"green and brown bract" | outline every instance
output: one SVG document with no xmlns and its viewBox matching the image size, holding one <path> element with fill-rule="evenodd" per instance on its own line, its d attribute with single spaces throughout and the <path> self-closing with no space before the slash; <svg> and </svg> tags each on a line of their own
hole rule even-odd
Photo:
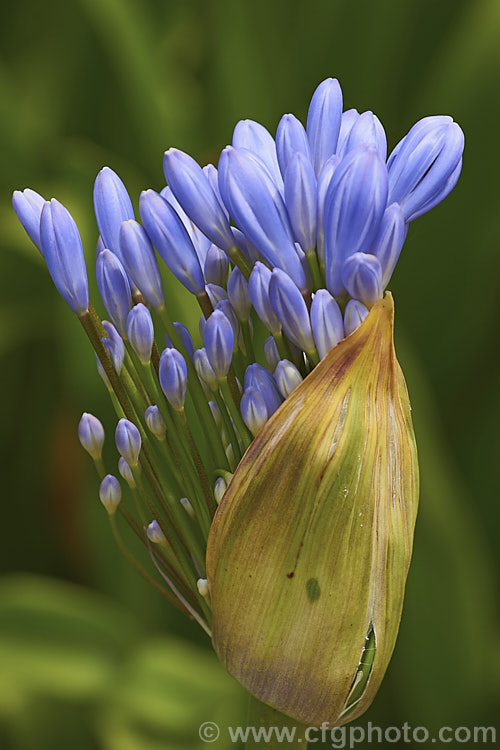
<svg viewBox="0 0 500 750">
<path fill-rule="evenodd" d="M 257 698 L 304 724 L 336 726 L 362 714 L 374 698 L 393 651 L 400 621 L 418 501 L 418 472 L 416 448 L 405 381 L 395 355 L 393 340 L 394 305 L 390 293 L 374 305 L 367 319 L 353 334 L 335 347 L 287 399 L 254 440 L 239 465 L 216 514 L 208 540 L 207 567 L 213 611 L 213 642 L 218 656 L 229 671 Z"/>
</svg>

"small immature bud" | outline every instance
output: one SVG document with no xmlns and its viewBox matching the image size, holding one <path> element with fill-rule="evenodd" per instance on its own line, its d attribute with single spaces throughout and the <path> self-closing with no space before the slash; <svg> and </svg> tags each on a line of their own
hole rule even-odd
<svg viewBox="0 0 500 750">
<path fill-rule="evenodd" d="M 99 291 L 105 307 L 114 325 L 122 337 L 126 337 L 126 323 L 128 314 L 132 306 L 132 300 L 130 284 L 126 272 L 118 257 L 111 250 L 105 249 L 98 256 L 96 262 L 96 274 Z"/>
<path fill-rule="evenodd" d="M 240 408 L 243 419 L 246 425 L 254 437 L 258 434 L 270 416 L 266 404 L 266 402 L 261 392 L 254 387 L 249 387 L 244 392 L 241 401 Z"/>
<path fill-rule="evenodd" d="M 195 512 L 193 507 L 188 498 L 184 497 L 180 498 L 180 503 L 183 507 L 186 512 L 190 517 L 194 519 L 195 517 Z"/>
<path fill-rule="evenodd" d="M 197 585 L 198 591 L 202 597 L 207 598 L 209 595 L 209 587 L 207 579 L 201 578 L 197 580 Z"/>
<path fill-rule="evenodd" d="M 206 282 L 224 287 L 227 281 L 229 266 L 229 259 L 226 253 L 220 248 L 212 244 L 207 253 L 204 266 L 204 274 Z"/>
<path fill-rule="evenodd" d="M 281 395 L 286 399 L 290 394 L 303 380 L 302 376 L 294 364 L 287 360 L 281 360 L 278 364 L 274 373 L 274 377 Z"/>
<path fill-rule="evenodd" d="M 157 544 L 163 547 L 167 546 L 167 540 L 157 521 L 153 520 L 147 527 L 147 537 L 152 543 Z"/>
<path fill-rule="evenodd" d="M 344 315 L 344 321 L 345 335 L 348 336 L 358 328 L 368 315 L 369 313 L 368 309 L 359 300 L 353 299 L 348 302 Z"/>
<path fill-rule="evenodd" d="M 228 373 L 232 357 L 234 345 L 234 333 L 231 324 L 224 314 L 219 310 L 215 310 L 209 317 L 206 322 L 203 333 L 203 337 L 207 356 L 211 366 L 217 378 L 224 378 Z"/>
<path fill-rule="evenodd" d="M 109 474 L 105 476 L 100 485 L 99 492 L 99 496 L 102 503 L 106 509 L 109 515 L 113 515 L 121 501 L 121 488 L 117 478 L 113 475 Z"/>
<path fill-rule="evenodd" d="M 154 330 L 151 315 L 147 307 L 141 303 L 134 305 L 128 314 L 126 324 L 126 331 L 129 342 L 142 364 L 146 365 L 150 363 L 152 349 L 154 341 Z"/>
<path fill-rule="evenodd" d="M 264 354 L 268 368 L 273 374 L 280 359 L 279 351 L 278 351 L 276 343 L 273 337 L 271 335 L 264 343 Z"/>
<path fill-rule="evenodd" d="M 218 477 L 214 485 L 214 498 L 219 505 L 228 486 L 226 480 L 222 477 Z"/>
<path fill-rule="evenodd" d="M 129 465 L 125 459 L 121 455 L 118 462 L 119 473 L 125 481 L 126 481 L 130 488 L 135 488 L 136 486 L 135 480 Z"/>
<path fill-rule="evenodd" d="M 79 423 L 78 430 L 79 439 L 82 446 L 94 460 L 99 460 L 102 456 L 102 452 L 105 436 L 104 429 L 100 420 L 91 414 L 87 413 L 83 413 Z"/>
<path fill-rule="evenodd" d="M 249 296 L 248 283 L 238 268 L 234 268 L 229 277 L 227 285 L 228 299 L 237 316 L 238 320 L 243 321 L 248 320 L 252 303 Z"/>
<path fill-rule="evenodd" d="M 138 465 L 139 456 L 141 447 L 141 439 L 139 431 L 135 424 L 123 418 L 119 420 L 115 433 L 115 440 L 117 449 L 122 456 L 133 469 Z"/>
<path fill-rule="evenodd" d="M 146 409 L 145 416 L 145 420 L 148 428 L 155 437 L 160 441 L 165 439 L 167 428 L 159 409 L 157 405 L 151 405 Z"/>
<path fill-rule="evenodd" d="M 160 359 L 159 372 L 159 378 L 161 387 L 168 401 L 175 410 L 180 410 L 184 407 L 187 385 L 187 368 L 186 363 L 182 355 L 176 349 L 168 348 L 163 351 Z"/>
</svg>

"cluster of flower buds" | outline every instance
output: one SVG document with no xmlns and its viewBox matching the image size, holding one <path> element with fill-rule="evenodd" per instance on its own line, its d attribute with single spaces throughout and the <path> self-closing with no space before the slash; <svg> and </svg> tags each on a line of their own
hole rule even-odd
<svg viewBox="0 0 500 750">
<path fill-rule="evenodd" d="M 101 479 L 100 495 L 122 549 L 117 515 L 142 539 L 161 580 L 153 579 L 166 596 L 208 631 L 225 666 L 262 700 L 306 723 L 349 720 L 370 702 L 390 657 L 399 620 L 416 510 L 416 463 L 406 391 L 392 348 L 392 300 L 383 294 L 396 265 L 411 221 L 433 208 L 452 190 L 460 174 L 464 141 L 460 127 L 448 116 L 427 117 L 417 122 L 388 155 L 384 128 L 373 112 L 344 111 L 339 81 L 327 78 L 313 93 L 305 126 L 292 113 L 282 116 L 274 138 L 259 122 L 240 121 L 216 165 L 200 166 L 190 155 L 171 148 L 164 155 L 165 188 L 140 193 L 138 221 L 125 186 L 117 174 L 105 166 L 95 180 L 94 205 L 99 235 L 96 256 L 97 285 L 108 320 L 102 320 L 89 300 L 87 273 L 79 231 L 68 210 L 56 200 L 46 201 L 31 189 L 14 193 L 13 208 L 43 257 L 59 293 L 79 318 L 95 350 L 100 371 L 119 418 L 115 434 L 120 474 L 130 491 L 131 503 L 123 499 L 118 478 L 106 472 L 102 458 L 104 430 L 97 418 L 83 414 L 79 438 L 95 463 Z M 198 332 L 172 320 L 165 297 L 162 263 L 196 299 L 202 312 Z M 150 573 L 135 559 L 134 564 L 150 580 Z M 314 674 L 305 690 L 304 674 Z"/>
</svg>

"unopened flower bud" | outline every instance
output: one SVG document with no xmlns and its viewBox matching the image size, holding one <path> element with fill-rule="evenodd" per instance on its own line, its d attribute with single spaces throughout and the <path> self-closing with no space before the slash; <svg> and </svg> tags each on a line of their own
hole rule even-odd
<svg viewBox="0 0 500 750">
<path fill-rule="evenodd" d="M 154 330 L 151 315 L 147 307 L 143 303 L 139 303 L 133 307 L 128 314 L 126 324 L 126 331 L 129 342 L 142 364 L 146 365 L 150 362 L 154 338 Z"/>
<path fill-rule="evenodd" d="M 120 485 L 118 479 L 113 475 L 107 474 L 101 482 L 99 490 L 99 496 L 102 503 L 106 509 L 109 515 L 114 515 L 118 506 L 120 503 L 122 494 Z"/>
<path fill-rule="evenodd" d="M 119 420 L 115 433 L 115 442 L 118 451 L 127 462 L 131 468 L 135 468 L 138 464 L 139 457 L 141 446 L 141 439 L 139 431 L 135 424 L 123 418 Z"/>
<path fill-rule="evenodd" d="M 147 527 L 146 533 L 148 538 L 152 543 L 157 544 L 163 547 L 167 546 L 167 540 L 160 526 L 156 520 L 153 520 Z"/>
<path fill-rule="evenodd" d="M 81 445 L 89 454 L 95 460 L 99 460 L 102 456 L 102 452 L 105 436 L 104 429 L 100 420 L 91 414 L 87 413 L 83 413 L 78 426 L 78 434 Z"/>
<path fill-rule="evenodd" d="M 302 376 L 294 364 L 287 360 L 281 360 L 278 364 L 274 373 L 274 377 L 281 395 L 285 400 L 290 394 L 303 380 Z"/>
<path fill-rule="evenodd" d="M 213 644 L 227 670 L 256 698 L 306 725 L 334 727 L 356 718 L 370 705 L 382 679 L 395 645 L 411 553 L 418 494 L 417 458 L 406 386 L 393 349 L 393 301 L 389 295 L 376 302 L 364 324 L 351 336 L 338 344 L 288 397 L 276 415 L 265 424 L 244 455 L 224 495 L 210 531 L 207 554 L 207 576 L 211 592 Z"/>
<path fill-rule="evenodd" d="M 216 310 L 207 319 L 203 333 L 203 337 L 207 356 L 211 366 L 217 378 L 222 378 L 226 377 L 231 363 L 234 345 L 234 333 L 230 322 L 220 310 Z"/>
<path fill-rule="evenodd" d="M 182 355 L 175 348 L 167 348 L 163 352 L 160 358 L 159 373 L 159 378 L 161 387 L 168 401 L 175 410 L 180 410 L 184 407 L 187 385 L 187 368 L 186 363 Z"/>
<path fill-rule="evenodd" d="M 118 463 L 119 472 L 123 479 L 126 481 L 130 488 L 135 488 L 136 484 L 130 467 L 126 460 L 121 456 L 120 457 Z"/>
<path fill-rule="evenodd" d="M 218 477 L 214 485 L 214 498 L 219 505 L 227 488 L 228 484 L 223 477 Z"/>
<path fill-rule="evenodd" d="M 243 419 L 246 425 L 254 437 L 258 434 L 267 421 L 270 415 L 267 408 L 265 400 L 261 392 L 254 387 L 249 387 L 244 392 L 241 401 L 240 408 Z"/>
<path fill-rule="evenodd" d="M 159 440 L 164 440 L 166 435 L 167 429 L 166 425 L 157 405 L 151 405 L 146 409 L 145 416 L 146 425 L 153 435 Z"/>
</svg>

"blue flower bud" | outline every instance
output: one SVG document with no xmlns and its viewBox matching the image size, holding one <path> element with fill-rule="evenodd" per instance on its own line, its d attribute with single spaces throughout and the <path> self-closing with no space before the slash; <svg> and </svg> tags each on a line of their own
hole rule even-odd
<svg viewBox="0 0 500 750">
<path fill-rule="evenodd" d="M 280 359 L 280 356 L 277 347 L 276 342 L 272 336 L 268 337 L 264 343 L 264 354 L 268 368 L 273 374 Z"/>
<path fill-rule="evenodd" d="M 119 472 L 122 477 L 127 483 L 130 488 L 135 488 L 136 484 L 130 467 L 126 460 L 121 456 L 120 457 L 118 463 Z"/>
<path fill-rule="evenodd" d="M 21 224 L 32 241 L 41 252 L 40 226 L 41 214 L 45 201 L 43 197 L 31 189 L 28 188 L 23 191 L 14 191 L 12 198 L 12 202 L 14 210 Z"/>
<path fill-rule="evenodd" d="M 105 248 L 113 252 L 121 259 L 121 253 L 119 237 L 121 223 L 134 218 L 134 212 L 130 198 L 124 184 L 118 175 L 108 167 L 104 167 L 97 176 L 94 186 L 94 206 L 97 223 Z"/>
<path fill-rule="evenodd" d="M 324 217 L 326 286 L 334 296 L 342 295 L 344 289 L 341 274 L 344 262 L 352 254 L 366 250 L 370 247 L 378 231 L 381 219 L 386 207 L 388 186 L 387 170 L 376 149 L 372 147 L 359 147 L 348 153 L 334 172 L 325 198 Z"/>
<path fill-rule="evenodd" d="M 337 146 L 336 153 L 339 157 L 343 157 L 346 148 L 350 133 L 360 116 L 356 109 L 350 109 L 342 113 L 341 123 Z"/>
<path fill-rule="evenodd" d="M 245 149 L 251 152 L 264 164 L 277 187 L 282 189 L 283 181 L 278 161 L 275 142 L 272 136 L 266 128 L 259 123 L 249 119 L 238 122 L 233 131 L 232 146 L 238 149 Z"/>
<path fill-rule="evenodd" d="M 183 409 L 185 401 L 187 385 L 187 365 L 181 353 L 177 350 L 173 348 L 167 348 L 161 354 L 159 368 L 159 378 L 161 387 L 168 401 L 175 410 L 179 410 Z"/>
<path fill-rule="evenodd" d="M 125 353 L 125 346 L 123 340 L 111 322 L 103 320 L 102 324 L 108 336 L 103 338 L 102 341 L 112 362 L 114 368 L 118 375 L 120 374 L 124 359 Z"/>
<path fill-rule="evenodd" d="M 189 516 L 194 519 L 196 515 L 193 507 L 188 498 L 184 497 L 182 497 L 179 502 Z"/>
<path fill-rule="evenodd" d="M 336 152 L 342 113 L 342 93 L 339 83 L 336 79 L 329 78 L 322 82 L 315 91 L 311 100 L 308 112 L 306 129 L 311 150 L 313 164 L 316 174 L 319 175 L 325 162 Z"/>
<path fill-rule="evenodd" d="M 167 186 L 161 190 L 160 194 L 174 209 L 181 220 L 189 235 L 192 242 L 201 265 L 203 267 L 208 249 L 212 243 L 191 220 L 175 197 L 170 188 Z"/>
<path fill-rule="evenodd" d="M 281 324 L 275 314 L 269 298 L 269 285 L 272 273 L 264 264 L 257 262 L 252 270 L 249 281 L 249 293 L 251 301 L 258 315 L 270 332 L 275 335 L 279 334 L 281 330 Z"/>
<path fill-rule="evenodd" d="M 98 257 L 101 252 L 105 249 L 104 243 L 101 236 L 99 235 L 96 246 L 96 258 Z"/>
<path fill-rule="evenodd" d="M 378 298 L 382 297 L 383 292 L 382 281 L 382 270 L 379 260 L 375 256 L 365 253 L 355 253 L 345 261 L 342 271 L 342 280 L 345 287 L 351 297 L 361 300 L 367 307 L 371 307 Z"/>
<path fill-rule="evenodd" d="M 165 536 L 160 526 L 156 520 L 153 520 L 147 527 L 146 533 L 148 538 L 151 543 L 157 544 L 163 547 L 167 546 L 167 541 Z"/>
<path fill-rule="evenodd" d="M 164 305 L 164 295 L 161 277 L 153 247 L 146 232 L 142 226 L 134 220 L 128 220 L 122 224 L 119 235 L 122 261 L 127 273 L 142 294 L 147 304 L 158 309 Z"/>
<path fill-rule="evenodd" d="M 316 247 L 317 219 L 317 180 L 310 160 L 301 153 L 297 152 L 290 157 L 287 170 L 285 174 L 284 187 L 285 202 L 295 241 L 298 242 L 304 252 L 312 250 Z"/>
<path fill-rule="evenodd" d="M 296 366 L 288 360 L 284 359 L 279 362 L 274 373 L 274 377 L 280 393 L 285 400 L 290 394 L 303 380 L 302 376 Z"/>
<path fill-rule="evenodd" d="M 325 251 L 324 228 L 324 213 L 326 196 L 335 171 L 341 161 L 340 157 L 336 155 L 329 158 L 325 163 L 318 179 L 317 190 L 317 253 L 321 266 L 325 267 Z"/>
<path fill-rule="evenodd" d="M 131 468 L 137 467 L 141 448 L 141 439 L 139 431 L 135 424 L 126 419 L 122 418 L 118 423 L 115 432 L 115 441 L 117 449 L 120 454 L 127 462 Z"/>
<path fill-rule="evenodd" d="M 267 421 L 270 415 L 268 414 L 265 401 L 261 393 L 253 387 L 244 390 L 240 405 L 240 409 L 243 420 L 254 437 L 258 434 Z"/>
<path fill-rule="evenodd" d="M 227 488 L 227 483 L 223 477 L 218 477 L 214 485 L 214 497 L 218 505 L 219 505 L 225 492 Z"/>
<path fill-rule="evenodd" d="M 386 210 L 382 218 L 378 233 L 370 249 L 370 253 L 376 256 L 381 264 L 382 272 L 382 288 L 384 289 L 389 282 L 397 262 L 408 231 L 408 225 L 405 221 L 399 204 L 393 203 Z"/>
<path fill-rule="evenodd" d="M 99 460 L 102 456 L 102 452 L 105 436 L 104 429 L 99 419 L 89 413 L 83 413 L 78 426 L 78 434 L 81 445 L 89 454 L 95 460 Z"/>
<path fill-rule="evenodd" d="M 212 188 L 209 179 L 195 160 L 187 154 L 179 150 L 170 148 L 164 155 L 164 172 L 168 185 L 188 216 L 213 243 L 225 250 L 229 250 L 234 243 L 227 216 L 220 205 L 218 197 Z"/>
<path fill-rule="evenodd" d="M 222 300 L 216 304 L 214 310 L 220 310 L 230 322 L 233 330 L 234 340 L 233 351 L 237 351 L 240 337 L 240 324 L 236 313 L 228 299 L 225 300 Z"/>
<path fill-rule="evenodd" d="M 204 276 L 207 283 L 209 283 L 224 287 L 227 281 L 229 266 L 229 259 L 226 253 L 220 248 L 213 244 L 212 244 L 207 253 L 204 266 Z"/>
<path fill-rule="evenodd" d="M 362 323 L 368 315 L 369 313 L 368 309 L 359 301 L 355 299 L 351 299 L 346 306 L 344 317 L 344 323 L 345 335 L 348 336 L 356 330 Z"/>
<path fill-rule="evenodd" d="M 244 378 L 244 386 L 245 392 L 249 389 L 253 388 L 257 390 L 263 398 L 266 407 L 268 418 L 274 413 L 281 404 L 283 400 L 273 377 L 270 372 L 260 365 L 256 363 L 247 367 Z"/>
<path fill-rule="evenodd" d="M 288 338 L 301 349 L 309 353 L 315 352 L 315 346 L 306 304 L 301 293 L 290 277 L 280 269 L 275 269 L 271 275 L 269 286 L 269 295 L 272 307 Z"/>
<path fill-rule="evenodd" d="M 214 307 L 220 302 L 228 299 L 227 292 L 225 288 L 215 284 L 206 284 L 205 290 L 208 295 L 211 302 Z"/>
<path fill-rule="evenodd" d="M 53 281 L 60 294 L 68 305 L 77 315 L 81 315 L 87 311 L 89 303 L 88 281 L 81 239 L 76 223 L 65 207 L 55 199 L 44 203 L 41 215 L 40 226 L 40 232 L 41 250 Z"/>
<path fill-rule="evenodd" d="M 128 277 L 117 255 L 107 249 L 101 252 L 97 258 L 96 265 L 96 271 L 97 283 L 103 303 L 114 325 L 122 337 L 126 338 L 126 323 L 128 314 L 132 306 L 132 297 Z"/>
<path fill-rule="evenodd" d="M 300 153 L 312 164 L 312 159 L 308 140 L 306 132 L 301 122 L 293 114 L 284 114 L 279 123 L 276 134 L 276 147 L 278 160 L 281 172 L 284 178 L 291 158 L 296 152 Z"/>
<path fill-rule="evenodd" d="M 252 245 L 241 231 L 235 227 L 231 227 L 235 243 L 237 247 L 248 261 L 252 267 L 256 261 L 262 260 L 262 257 L 255 247 Z"/>
<path fill-rule="evenodd" d="M 182 323 L 175 321 L 173 324 L 179 336 L 188 356 L 192 360 L 193 358 L 194 350 L 194 346 L 189 330 Z M 166 347 L 169 348 L 175 348 L 173 343 L 170 339 L 167 334 L 165 337 Z"/>
<path fill-rule="evenodd" d="M 225 378 L 230 368 L 234 346 L 234 333 L 230 322 L 221 310 L 216 310 L 207 318 L 203 334 L 203 338 L 208 359 L 211 366 L 217 378 Z"/>
<path fill-rule="evenodd" d="M 151 405 L 146 409 L 145 416 L 146 425 L 153 435 L 159 440 L 164 440 L 167 431 L 167 427 L 157 405 Z"/>
<path fill-rule="evenodd" d="M 139 204 L 141 217 L 148 235 L 165 263 L 180 282 L 193 294 L 200 294 L 204 289 L 204 280 L 201 266 L 196 250 L 185 226 L 173 207 L 160 195 L 151 189 L 141 193 Z"/>
<path fill-rule="evenodd" d="M 128 314 L 126 324 L 126 331 L 129 342 L 137 355 L 142 364 L 146 365 L 150 362 L 152 349 L 154 341 L 154 330 L 151 315 L 147 307 L 144 304 L 140 303 L 133 307 Z"/>
<path fill-rule="evenodd" d="M 375 148 L 384 162 L 387 156 L 387 140 L 384 128 L 378 117 L 368 110 L 357 117 L 350 131 L 345 148 L 344 154 L 359 146 L 371 146 Z"/>
<path fill-rule="evenodd" d="M 283 269 L 290 275 L 301 289 L 306 287 L 306 280 L 303 268 L 295 248 L 293 235 L 283 199 L 278 189 L 266 170 L 246 151 L 227 146 L 222 152 L 219 163 L 219 183 L 222 197 L 233 219 L 251 243 L 271 266 Z"/>
<path fill-rule="evenodd" d="M 99 496 L 101 501 L 109 515 L 114 515 L 118 506 L 120 503 L 122 494 L 120 485 L 118 480 L 114 475 L 108 474 L 103 479 L 100 484 L 99 491 Z"/>
<path fill-rule="evenodd" d="M 201 381 L 207 385 L 211 390 L 216 390 L 218 386 L 217 377 L 209 361 L 205 348 L 195 350 L 193 357 L 193 364 L 197 374 Z"/>
<path fill-rule="evenodd" d="M 460 174 L 462 154 L 464 147 L 464 135 L 458 124 L 453 122 L 452 118 L 447 116 L 425 117 L 415 124 L 390 155 L 387 166 L 389 175 L 389 203 L 396 202 L 400 204 L 406 221 L 411 221 L 437 205 L 453 188 Z"/>
<path fill-rule="evenodd" d="M 213 164 L 209 163 L 203 167 L 203 171 L 207 177 L 211 187 L 215 194 L 219 202 L 221 208 L 227 218 L 229 218 L 227 210 L 223 203 L 222 198 L 220 194 L 218 182 L 218 173 L 217 169 Z"/>
<path fill-rule="evenodd" d="M 341 311 L 337 302 L 326 289 L 321 289 L 315 293 L 311 306 L 310 314 L 311 320 L 311 325 L 316 346 L 320 359 L 324 358 L 326 354 L 344 338 L 344 325 Z"/>
<path fill-rule="evenodd" d="M 227 287 L 228 299 L 237 317 L 240 321 L 244 321 L 248 320 L 252 303 L 251 302 L 248 289 L 248 283 L 238 268 L 236 266 L 229 276 Z"/>
</svg>

